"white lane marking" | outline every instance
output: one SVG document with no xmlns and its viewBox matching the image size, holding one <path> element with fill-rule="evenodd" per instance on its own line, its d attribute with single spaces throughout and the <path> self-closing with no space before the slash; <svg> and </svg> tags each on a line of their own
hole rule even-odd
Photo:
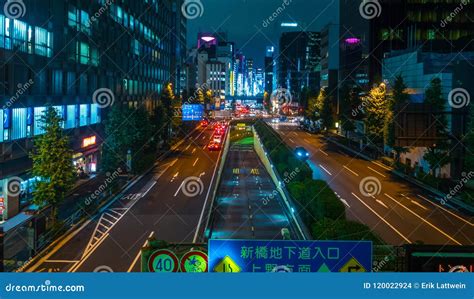
<svg viewBox="0 0 474 299">
<path fill-rule="evenodd" d="M 193 167 L 196 165 L 199 159 L 199 158 L 200 157 L 196 158 L 195 162 L 193 163 Z"/>
<path fill-rule="evenodd" d="M 76 272 L 79 267 L 89 258 L 92 253 L 96 251 L 100 246 L 107 238 L 109 235 L 109 233 L 108 233 L 103 237 L 96 243 L 95 247 L 88 251 L 86 255 L 83 257 L 82 257 L 80 261 L 72 266 L 67 272 Z"/>
<path fill-rule="evenodd" d="M 380 216 L 377 212 L 368 205 L 354 193 L 350 193 L 357 199 L 365 206 L 371 211 L 380 219 L 386 224 L 401 237 L 408 243 L 411 244 L 412 242 L 399 231 L 384 218 Z"/>
<path fill-rule="evenodd" d="M 205 137 L 204 135 L 202 139 L 206 139 L 206 135 Z"/>
<path fill-rule="evenodd" d="M 346 166 L 344 165 L 343 167 L 354 175 L 358 177 L 360 175 L 358 174 Z"/>
<path fill-rule="evenodd" d="M 293 139 L 289 138 L 288 140 L 293 143 L 295 143 Z"/>
<path fill-rule="evenodd" d="M 179 186 L 177 190 L 174 195 L 174 197 L 176 197 L 180 191 L 184 182 L 184 180 Z"/>
<path fill-rule="evenodd" d="M 451 211 L 450 210 L 443 207 L 437 204 L 421 195 L 417 195 L 417 196 L 426 201 L 434 205 L 448 213 L 460 220 L 471 226 L 474 226 L 474 224 L 470 222 L 462 217 Z"/>
<path fill-rule="evenodd" d="M 372 168 L 368 166 L 367 168 L 371 170 L 376 173 L 385 178 L 386 176 L 385 175 L 381 173 L 376 170 L 375 170 Z"/>
<path fill-rule="evenodd" d="M 157 183 L 157 181 L 154 181 L 152 185 L 147 189 L 142 196 L 143 197 L 145 197 L 149 192 Z"/>
<path fill-rule="evenodd" d="M 344 204 L 349 208 L 350 208 L 350 206 L 346 200 L 341 198 L 340 197 L 340 201 Z"/>
<path fill-rule="evenodd" d="M 308 143 L 311 143 L 308 139 L 304 138 L 304 141 Z"/>
<path fill-rule="evenodd" d="M 192 155 L 193 154 L 196 152 L 196 148 L 195 147 L 192 151 Z"/>
<path fill-rule="evenodd" d="M 127 271 L 127 272 L 131 272 L 138 260 L 141 256 L 141 247 L 137 255 L 132 262 L 132 263 Z M 154 231 L 152 231 L 149 235 L 147 239 L 145 241 L 142 247 L 142 248 L 147 246 L 148 242 L 148 238 L 149 239 L 154 235 Z"/>
<path fill-rule="evenodd" d="M 331 172 L 328 171 L 325 167 L 320 164 L 318 165 L 327 173 L 332 176 Z"/>
<path fill-rule="evenodd" d="M 459 245 L 461 245 L 463 244 L 459 242 L 450 236 L 442 230 L 437 227 L 430 222 L 408 208 L 392 197 L 386 193 L 384 193 L 386 197 L 387 197 L 403 208 L 408 211 L 415 216 L 421 220 L 446 237 L 452 241 Z"/>
<path fill-rule="evenodd" d="M 186 151 L 190 148 L 191 144 L 190 144 L 185 148 L 185 152 Z"/>
<path fill-rule="evenodd" d="M 323 153 L 325 156 L 329 156 L 326 152 L 321 149 L 318 150 Z"/>
<path fill-rule="evenodd" d="M 224 150 L 220 151 L 218 157 L 217 162 L 214 169 L 213 174 L 210 181 L 209 186 L 203 206 L 198 223 L 195 234 L 193 239 L 193 243 L 196 243 L 201 225 L 204 215 L 205 210 L 209 197 L 211 189 L 215 176 L 217 169 L 218 166 L 223 152 L 223 151 Z"/>
<path fill-rule="evenodd" d="M 178 177 L 179 173 L 178 171 L 177 173 L 175 173 L 170 181 L 171 182 L 172 182 Z"/>
<path fill-rule="evenodd" d="M 411 200 L 412 203 L 427 211 L 429 209 L 419 203 L 413 200 Z"/>
<path fill-rule="evenodd" d="M 387 166 L 375 161 L 371 161 L 372 163 L 380 167 L 385 169 L 386 170 L 390 171 L 393 170 L 393 169 Z"/>
<path fill-rule="evenodd" d="M 380 200 L 376 199 L 376 202 L 383 206 L 384 207 L 388 209 L 388 206 L 385 204 Z"/>
</svg>

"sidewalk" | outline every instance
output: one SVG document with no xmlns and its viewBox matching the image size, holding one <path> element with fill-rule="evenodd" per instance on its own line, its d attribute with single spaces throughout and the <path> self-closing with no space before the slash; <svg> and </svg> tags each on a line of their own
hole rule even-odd
<svg viewBox="0 0 474 299">
<path fill-rule="evenodd" d="M 436 204 L 442 204 L 440 201 L 446 199 L 448 195 L 416 179 L 397 170 L 392 167 L 386 166 L 390 169 L 389 171 L 393 174 L 427 191 L 436 196 Z M 333 137 L 329 136 L 325 136 L 324 139 L 349 152 L 365 160 L 370 161 L 377 161 L 382 164 L 384 163 L 379 160 L 370 157 L 361 150 L 356 150 L 339 142 Z M 443 205 L 455 210 L 461 211 L 470 215 L 474 215 L 474 208 L 466 204 L 459 199 L 453 197 Z"/>
</svg>

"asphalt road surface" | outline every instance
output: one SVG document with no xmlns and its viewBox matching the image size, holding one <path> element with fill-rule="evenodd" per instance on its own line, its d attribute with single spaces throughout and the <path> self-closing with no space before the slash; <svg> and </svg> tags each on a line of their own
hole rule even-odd
<svg viewBox="0 0 474 299">
<path fill-rule="evenodd" d="M 281 228 L 288 228 L 292 239 L 297 239 L 298 236 L 291 221 L 289 221 L 288 212 L 284 205 L 283 200 L 278 192 L 270 176 L 251 145 L 241 145 L 233 144 L 229 150 L 220 184 L 216 195 L 216 207 L 213 212 L 211 236 L 214 239 L 255 239 L 266 240 L 283 239 Z"/>
<path fill-rule="evenodd" d="M 94 271 L 105 272 L 140 272 L 140 250 L 150 235 L 169 242 L 182 243 L 200 242 L 202 236 L 210 199 L 210 191 L 214 183 L 217 165 L 221 152 L 208 152 L 207 147 L 212 134 L 212 129 L 197 129 L 163 161 L 157 162 L 154 170 L 145 175 L 118 200 L 95 218 L 89 220 L 59 243 L 51 251 L 35 264 L 28 267 L 26 271 L 51 272 L 90 272 Z"/>
<path fill-rule="evenodd" d="M 454 210 L 430 200 L 433 195 L 426 191 L 391 174 L 388 167 L 376 161 L 367 161 L 345 152 L 340 148 L 325 141 L 321 135 L 310 134 L 299 129 L 296 124 L 281 123 L 272 125 L 280 134 L 287 144 L 292 147 L 302 146 L 310 152 L 310 158 L 308 162 L 313 170 L 315 178 L 326 180 L 346 207 L 346 214 L 348 218 L 366 224 L 389 244 L 398 245 L 419 242 L 441 245 L 449 244 L 454 245 L 474 245 L 474 222 L 472 218 Z M 370 181 L 374 187 L 378 183 L 378 195 L 366 196 L 368 192 L 361 192 L 360 186 L 368 186 Z"/>
</svg>

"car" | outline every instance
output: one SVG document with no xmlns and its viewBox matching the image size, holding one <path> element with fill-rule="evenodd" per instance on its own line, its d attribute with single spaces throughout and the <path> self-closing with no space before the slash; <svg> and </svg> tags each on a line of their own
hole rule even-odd
<svg viewBox="0 0 474 299">
<path fill-rule="evenodd" d="M 218 143 L 218 144 L 222 143 L 222 135 L 215 134 L 213 137 L 213 141 L 214 143 Z"/>
<path fill-rule="evenodd" d="M 294 151 L 297 157 L 300 159 L 304 160 L 308 159 L 310 154 L 309 153 L 304 147 L 296 147 Z"/>
<path fill-rule="evenodd" d="M 207 127 L 209 125 L 209 121 L 204 119 L 204 120 L 201 121 L 200 124 L 202 127 Z"/>
<path fill-rule="evenodd" d="M 219 151 L 221 149 L 221 145 L 218 143 L 214 142 L 210 142 L 208 146 L 208 150 L 211 151 Z"/>
</svg>

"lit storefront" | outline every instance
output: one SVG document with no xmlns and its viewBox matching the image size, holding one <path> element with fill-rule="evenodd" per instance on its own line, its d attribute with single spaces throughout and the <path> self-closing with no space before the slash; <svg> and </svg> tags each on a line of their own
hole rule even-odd
<svg viewBox="0 0 474 299">
<path fill-rule="evenodd" d="M 97 136 L 93 135 L 85 138 L 83 138 L 81 145 L 81 151 L 74 153 L 73 158 L 73 163 L 79 176 L 79 177 L 84 176 L 88 176 L 97 172 L 98 152 Z"/>
</svg>

